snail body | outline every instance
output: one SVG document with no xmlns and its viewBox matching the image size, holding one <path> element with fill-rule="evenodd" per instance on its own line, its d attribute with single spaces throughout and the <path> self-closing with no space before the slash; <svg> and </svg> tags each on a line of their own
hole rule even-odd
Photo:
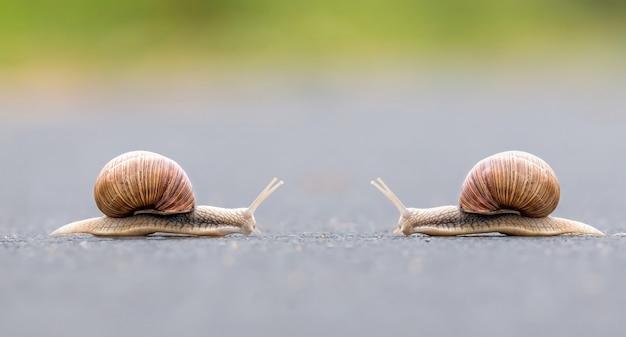
<svg viewBox="0 0 626 337">
<path fill-rule="evenodd" d="M 96 180 L 94 195 L 97 206 L 106 216 L 78 221 L 62 226 L 50 235 L 85 233 L 100 236 L 134 236 L 161 233 L 207 236 L 221 236 L 237 233 L 248 235 L 257 231 L 254 213 L 258 206 L 283 183 L 274 178 L 251 204 L 248 208 L 225 208 L 210 206 L 196 206 L 191 183 L 182 169 L 173 160 L 155 153 L 144 151 L 133 151 L 118 156 L 105 165 Z"/>
<path fill-rule="evenodd" d="M 549 236 L 567 234 L 585 234 L 603 236 L 602 232 L 591 226 L 581 222 L 562 218 L 553 217 L 549 215 L 558 205 L 560 189 L 556 176 L 547 163 L 532 154 L 519 151 L 507 151 L 488 157 L 477 163 L 469 173 L 463 185 L 458 206 L 447 206 L 424 209 L 406 207 L 384 182 L 379 178 L 371 183 L 387 197 L 397 207 L 401 214 L 395 233 L 409 235 L 416 233 L 445 236 L 490 233 L 496 232 L 508 235 L 533 236 Z"/>
</svg>

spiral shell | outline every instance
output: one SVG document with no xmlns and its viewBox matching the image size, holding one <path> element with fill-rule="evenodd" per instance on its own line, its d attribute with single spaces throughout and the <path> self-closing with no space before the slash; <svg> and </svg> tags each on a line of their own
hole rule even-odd
<svg viewBox="0 0 626 337">
<path fill-rule="evenodd" d="M 507 151 L 490 156 L 477 163 L 468 174 L 462 186 L 459 204 L 463 211 L 471 213 L 491 214 L 506 213 L 517 213 L 530 217 L 544 217 L 549 215 L 558 205 L 560 194 L 560 187 L 555 173 L 547 163 L 538 157 L 528 153 L 519 151 Z"/>
<path fill-rule="evenodd" d="M 195 200 L 191 184 L 184 170 L 174 161 L 164 156 L 155 153 L 144 151 L 133 151 L 121 155 L 113 159 L 104 166 L 96 180 L 94 195 L 97 206 L 104 214 L 110 217 L 124 217 L 139 213 L 176 214 L 189 212 L 195 208 Z"/>
</svg>

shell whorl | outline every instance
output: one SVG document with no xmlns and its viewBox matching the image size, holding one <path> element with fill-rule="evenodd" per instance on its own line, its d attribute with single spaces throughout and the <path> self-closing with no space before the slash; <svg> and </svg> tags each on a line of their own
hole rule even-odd
<svg viewBox="0 0 626 337">
<path fill-rule="evenodd" d="M 97 178 L 94 190 L 94 198 L 99 209 L 106 215 L 110 217 L 124 217 L 140 213 L 172 214 L 189 212 L 195 208 L 195 200 L 191 183 L 185 172 L 175 161 L 156 153 L 145 151 L 131 151 L 115 157 L 104 166 Z"/>
<path fill-rule="evenodd" d="M 468 174 L 463 184 L 459 200 L 459 206 L 464 212 L 484 214 L 515 213 L 530 217 L 546 217 L 557 207 L 560 196 L 560 186 L 557 178 L 551 167 L 540 158 L 529 153 L 518 151 L 508 151 L 495 154 L 484 159 L 477 163 Z"/>
</svg>

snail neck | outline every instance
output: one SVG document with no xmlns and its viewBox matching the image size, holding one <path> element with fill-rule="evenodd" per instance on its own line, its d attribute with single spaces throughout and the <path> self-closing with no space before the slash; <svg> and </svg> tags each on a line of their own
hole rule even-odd
<svg viewBox="0 0 626 337">
<path fill-rule="evenodd" d="M 410 235 L 416 233 L 430 234 L 426 233 L 431 228 L 442 230 L 449 226 L 451 224 L 459 224 L 463 223 L 464 212 L 457 206 L 439 206 L 441 207 L 425 208 L 407 208 L 401 213 L 397 229 L 393 232 L 396 234 L 401 234 Z M 449 234 L 452 235 L 459 235 L 457 234 Z"/>
<path fill-rule="evenodd" d="M 193 211 L 187 214 L 191 223 L 205 223 L 218 224 L 241 229 L 236 233 L 249 234 L 260 231 L 256 228 L 256 223 L 253 212 L 252 214 L 248 208 L 225 208 L 213 206 L 200 205 Z"/>
</svg>

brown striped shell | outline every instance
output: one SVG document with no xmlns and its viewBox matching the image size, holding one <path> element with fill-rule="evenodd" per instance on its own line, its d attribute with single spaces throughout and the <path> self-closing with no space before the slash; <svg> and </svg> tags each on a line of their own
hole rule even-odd
<svg viewBox="0 0 626 337">
<path fill-rule="evenodd" d="M 546 217 L 557 207 L 560 196 L 560 185 L 554 172 L 548 164 L 538 157 L 528 153 L 519 151 L 507 151 L 490 156 L 478 162 L 468 174 L 462 186 L 459 205 L 464 212 L 485 214 L 516 213 L 530 217 Z"/>
<path fill-rule="evenodd" d="M 110 217 L 124 217 L 139 213 L 176 214 L 189 212 L 195 208 L 195 200 L 191 184 L 184 170 L 174 161 L 164 156 L 155 153 L 144 151 L 132 151 L 121 155 L 113 159 L 104 166 L 96 180 L 94 195 L 97 206 L 104 214 Z"/>
</svg>

